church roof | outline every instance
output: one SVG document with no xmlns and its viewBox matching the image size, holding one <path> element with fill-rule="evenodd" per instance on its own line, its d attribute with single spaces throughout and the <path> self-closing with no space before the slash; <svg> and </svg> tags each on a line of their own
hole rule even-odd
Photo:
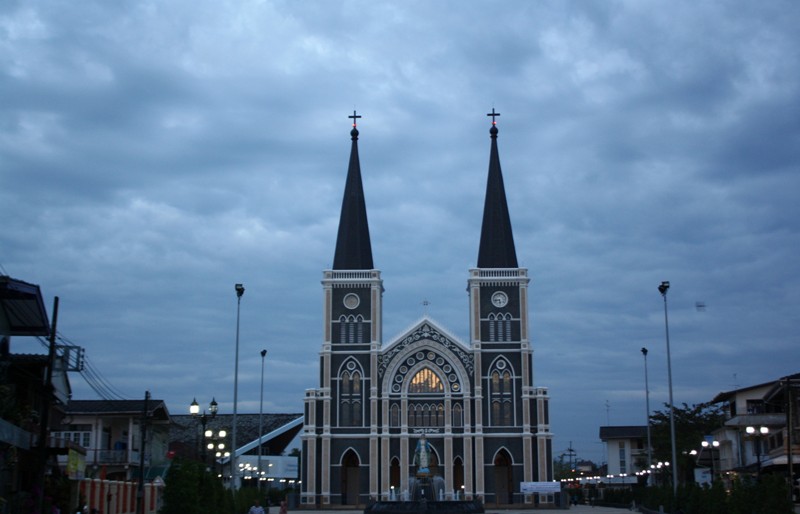
<svg viewBox="0 0 800 514">
<path fill-rule="evenodd" d="M 512 230 L 503 181 L 497 144 L 498 130 L 494 121 L 490 130 L 491 138 L 491 149 L 484 210 L 479 251 L 477 266 L 481 268 L 517 268 L 518 266 Z M 499 115 L 493 112 L 492 117 Z"/>
<path fill-rule="evenodd" d="M 369 270 L 374 268 L 373 263 L 365 200 L 364 196 L 357 143 L 359 134 L 355 121 L 358 116 L 354 113 L 352 117 L 354 121 L 351 133 L 352 145 L 341 213 L 333 265 L 333 270 Z"/>
</svg>

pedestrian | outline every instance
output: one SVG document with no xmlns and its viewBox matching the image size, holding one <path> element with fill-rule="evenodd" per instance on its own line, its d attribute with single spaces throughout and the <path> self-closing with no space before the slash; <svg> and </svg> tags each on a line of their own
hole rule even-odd
<svg viewBox="0 0 800 514">
<path fill-rule="evenodd" d="M 255 499 L 253 503 L 248 512 L 248 514 L 265 514 L 265 512 L 263 508 L 260 504 L 259 500 Z"/>
<path fill-rule="evenodd" d="M 287 514 L 287 503 L 285 499 L 281 501 L 280 504 L 279 514 Z"/>
</svg>

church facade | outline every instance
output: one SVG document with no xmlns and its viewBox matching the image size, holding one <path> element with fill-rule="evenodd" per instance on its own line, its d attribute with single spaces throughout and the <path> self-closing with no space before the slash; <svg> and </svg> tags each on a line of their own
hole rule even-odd
<svg viewBox="0 0 800 514">
<path fill-rule="evenodd" d="M 482 499 L 488 506 L 535 502 L 532 496 L 520 493 L 520 483 L 552 480 L 552 436 L 549 423 L 549 396 L 546 388 L 533 386 L 533 361 L 528 314 L 528 270 L 518 265 L 498 153 L 496 124 L 492 120 L 488 179 L 476 269 L 466 270 L 469 299 L 469 341 L 460 341 L 426 316 L 398 338 L 384 343 L 382 338 L 383 288 L 381 273 L 373 263 L 358 151 L 358 129 L 353 122 L 351 152 L 332 269 L 323 271 L 323 338 L 320 356 L 320 387 L 306 391 L 302 438 L 301 505 L 310 508 L 365 505 L 374 501 L 406 498 L 417 469 L 414 452 L 421 438 L 427 439 L 430 454 L 426 468 L 444 485 L 437 499 Z"/>
</svg>

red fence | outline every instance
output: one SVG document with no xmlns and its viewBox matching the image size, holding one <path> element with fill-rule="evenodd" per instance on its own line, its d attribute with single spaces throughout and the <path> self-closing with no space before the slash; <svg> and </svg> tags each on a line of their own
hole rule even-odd
<svg viewBox="0 0 800 514">
<path fill-rule="evenodd" d="M 89 513 L 110 514 L 137 514 L 136 502 L 138 482 L 132 481 L 118 481 L 94 479 L 85 479 L 80 481 L 80 496 L 85 499 Z M 156 514 L 160 506 L 163 486 L 151 484 L 144 484 L 144 514 Z"/>
</svg>

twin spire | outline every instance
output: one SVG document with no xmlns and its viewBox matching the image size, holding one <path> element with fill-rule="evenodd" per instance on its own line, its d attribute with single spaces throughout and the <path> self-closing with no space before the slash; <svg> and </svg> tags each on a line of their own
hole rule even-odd
<svg viewBox="0 0 800 514">
<path fill-rule="evenodd" d="M 374 269 L 357 144 L 358 138 L 357 119 L 362 117 L 354 113 L 349 118 L 353 119 L 351 134 L 352 145 L 341 213 L 333 265 L 333 270 L 367 270 Z M 490 158 L 477 267 L 480 268 L 514 268 L 518 267 L 511 225 L 497 147 L 497 136 L 496 117 L 500 115 L 493 110 L 487 115 L 492 117 Z"/>
</svg>

